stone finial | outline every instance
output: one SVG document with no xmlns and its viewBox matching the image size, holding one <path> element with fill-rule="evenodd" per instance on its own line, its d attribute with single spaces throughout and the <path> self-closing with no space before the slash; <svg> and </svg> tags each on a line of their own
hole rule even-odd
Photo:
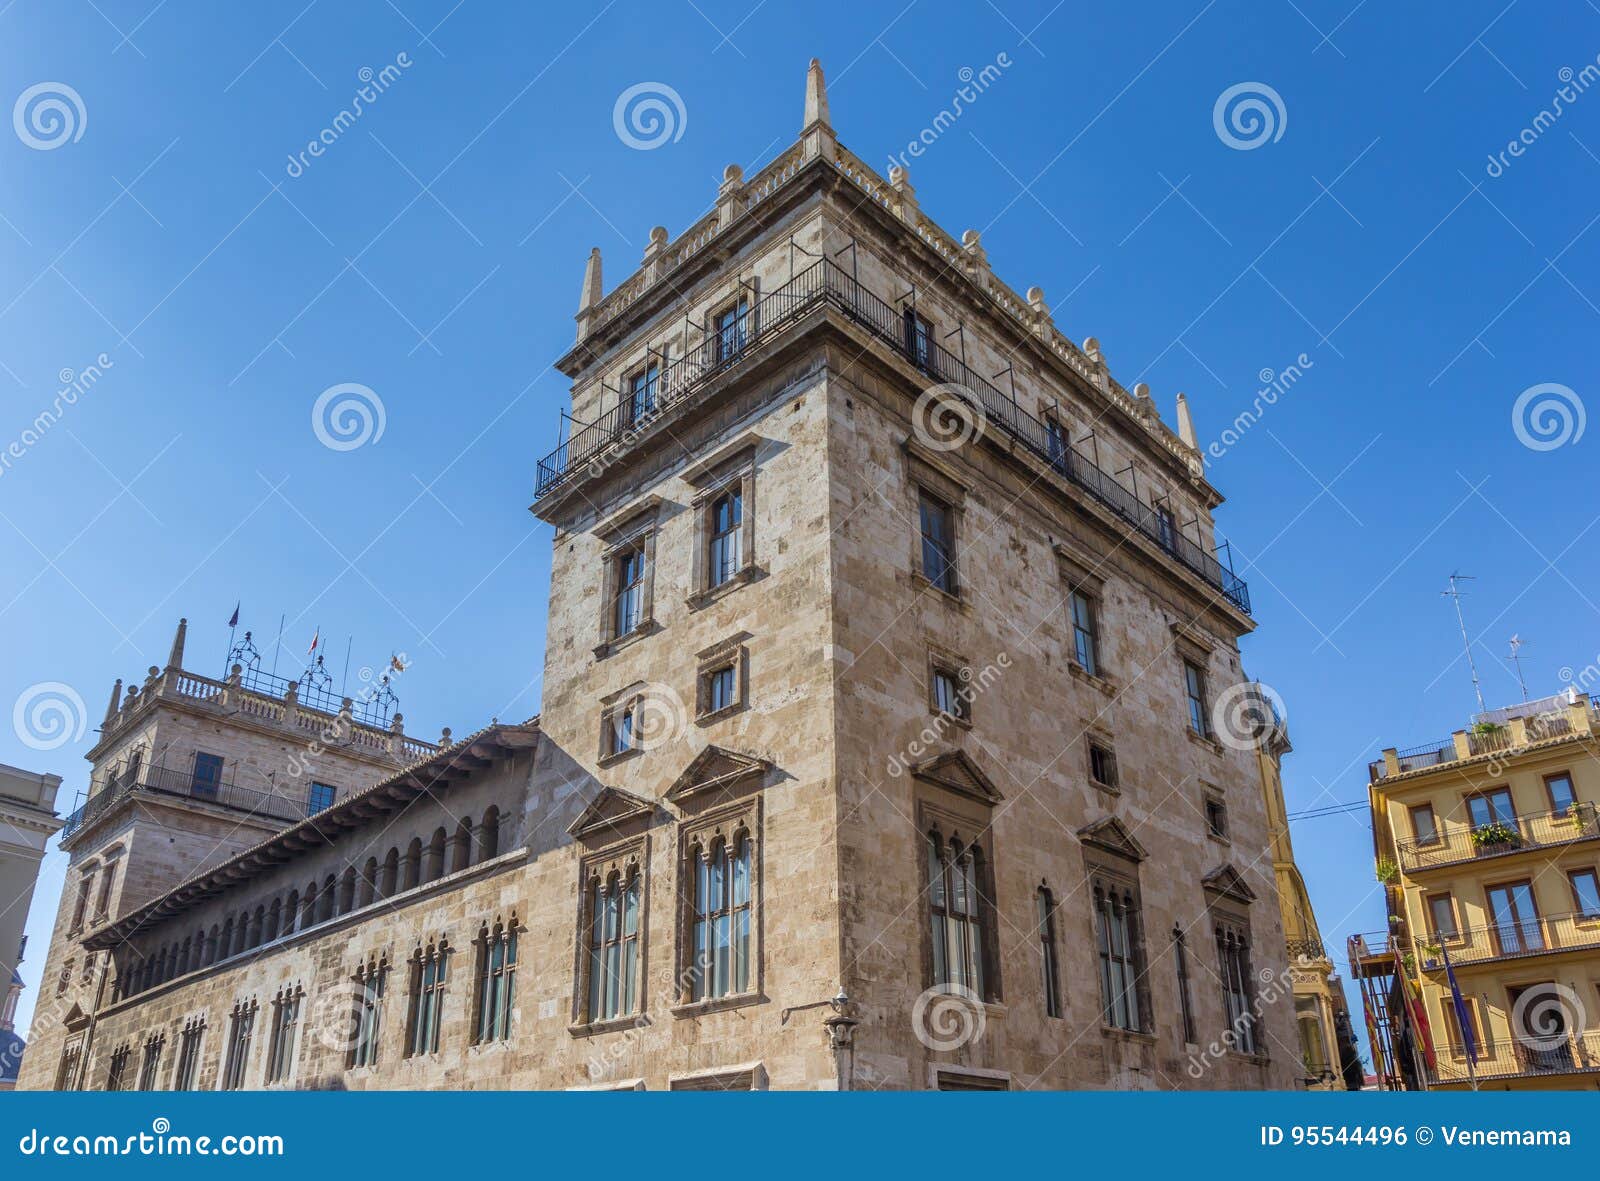
<svg viewBox="0 0 1600 1181">
<path fill-rule="evenodd" d="M 599 247 L 593 247 L 586 263 L 579 307 L 580 313 L 593 307 L 599 303 L 603 295 L 601 253 Z"/>
<path fill-rule="evenodd" d="M 104 723 L 108 725 L 117 713 L 121 705 L 123 682 L 119 677 L 115 682 L 104 718 Z"/>
<path fill-rule="evenodd" d="M 813 57 L 809 64 L 806 80 L 805 105 L 802 132 L 818 123 L 831 127 L 825 80 L 822 68 L 818 59 Z"/>
<path fill-rule="evenodd" d="M 649 237 L 650 245 L 664 247 L 667 243 L 669 239 L 669 233 L 666 227 L 661 225 L 657 225 L 651 229 Z"/>
<path fill-rule="evenodd" d="M 1198 450 L 1197 436 L 1191 410 L 1186 395 L 1180 392 L 1177 396 L 1177 416 L 1178 434 L 1181 441 L 1191 449 Z"/>
<path fill-rule="evenodd" d="M 448 748 L 452 743 L 452 729 L 447 726 L 442 728 L 441 734 L 438 745 L 441 749 Z"/>
<path fill-rule="evenodd" d="M 180 618 L 173 640 L 167 664 L 169 668 L 181 669 L 183 662 L 187 628 L 187 618 Z"/>
<path fill-rule="evenodd" d="M 743 171 L 742 166 L 735 162 L 727 165 L 724 171 L 722 180 L 723 186 L 739 184 L 743 181 Z"/>
<path fill-rule="evenodd" d="M 1100 343 L 1097 338 L 1090 336 L 1083 340 L 1082 350 L 1091 362 L 1102 366 L 1105 362 Z"/>
</svg>

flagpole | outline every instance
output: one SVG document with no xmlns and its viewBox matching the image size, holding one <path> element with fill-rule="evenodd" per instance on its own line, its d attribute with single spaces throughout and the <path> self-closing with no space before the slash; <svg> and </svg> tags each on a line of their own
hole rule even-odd
<svg viewBox="0 0 1600 1181">
<path fill-rule="evenodd" d="M 274 659 L 272 669 L 272 673 L 275 677 L 277 663 L 282 644 L 282 639 L 286 617 L 286 612 L 280 615 L 280 628 L 277 641 L 274 652 Z"/>
<path fill-rule="evenodd" d="M 1479 1089 L 1476 1075 L 1477 1041 L 1471 1026 L 1471 1017 L 1461 993 L 1449 957 L 1447 939 L 1442 933 L 1439 937 L 1439 944 L 1450 987 L 1452 1004 L 1455 1009 L 1463 1040 L 1463 1048 L 1468 1064 L 1468 1071 L 1471 1088 L 1475 1093 Z"/>
<path fill-rule="evenodd" d="M 348 676 L 348 671 L 351 651 L 353 644 L 353 634 L 347 637 L 347 650 L 342 677 L 341 686 L 341 697 L 347 696 Z"/>
</svg>

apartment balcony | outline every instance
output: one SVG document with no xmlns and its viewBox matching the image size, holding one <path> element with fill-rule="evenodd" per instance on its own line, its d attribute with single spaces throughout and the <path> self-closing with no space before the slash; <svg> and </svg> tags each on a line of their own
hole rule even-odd
<svg viewBox="0 0 1600 1181">
<path fill-rule="evenodd" d="M 1407 837 L 1396 842 L 1400 868 L 1407 873 L 1423 872 L 1532 851 L 1554 848 L 1600 839 L 1600 815 L 1593 803 L 1576 803 L 1566 812 L 1543 811 L 1515 817 L 1499 824 L 1479 826 L 1456 822 L 1443 822 L 1435 841 L 1426 842 Z"/>
<path fill-rule="evenodd" d="M 145 793 L 155 797 L 187 799 L 232 810 L 275 823 L 289 823 L 303 818 L 307 813 L 307 802 L 260 789 L 240 786 L 233 781 L 198 777 L 191 773 L 157 766 L 114 777 L 68 817 L 61 831 L 62 838 L 66 839 L 123 803 Z"/>
<path fill-rule="evenodd" d="M 1495 1042 L 1478 1047 L 1478 1061 L 1470 1066 L 1463 1047 L 1454 1044 L 1436 1046 L 1437 1066 L 1430 1073 L 1430 1081 L 1437 1086 L 1470 1086 L 1474 1076 L 1479 1083 L 1600 1073 L 1600 1030 L 1569 1034 L 1557 1039 L 1544 1038 Z"/>
<path fill-rule="evenodd" d="M 963 399 L 982 428 L 993 428 L 1052 468 L 1215 589 L 1242 613 L 1250 610 L 1248 587 L 1216 554 L 1184 536 L 1164 516 L 1082 452 L 1049 431 L 1045 424 L 948 350 L 923 336 L 907 335 L 902 312 L 871 291 L 833 260 L 824 258 L 756 301 L 736 333 L 719 333 L 659 371 L 653 403 L 639 409 L 626 400 L 589 424 L 577 424 L 569 437 L 538 463 L 537 498 L 548 497 L 585 473 L 592 477 L 604 472 L 647 436 L 687 413 L 718 380 L 743 366 L 760 346 L 797 329 L 812 313 L 829 307 Z"/>
<path fill-rule="evenodd" d="M 1600 949 L 1600 912 L 1575 912 L 1564 914 L 1538 917 L 1464 929 L 1443 942 L 1453 966 L 1523 959 L 1573 951 Z M 1414 939 L 1414 950 L 1424 971 L 1444 973 L 1444 962 L 1438 941 L 1431 937 Z"/>
<path fill-rule="evenodd" d="M 1531 711 L 1523 715 L 1506 717 L 1506 721 L 1454 732 L 1450 737 L 1404 749 L 1386 749 L 1380 759 L 1369 762 L 1369 778 L 1374 784 L 1397 777 L 1486 756 L 1503 755 L 1510 757 L 1529 747 L 1566 738 L 1586 737 L 1600 729 L 1600 699 L 1573 694 L 1560 695 L 1519 707 Z"/>
</svg>

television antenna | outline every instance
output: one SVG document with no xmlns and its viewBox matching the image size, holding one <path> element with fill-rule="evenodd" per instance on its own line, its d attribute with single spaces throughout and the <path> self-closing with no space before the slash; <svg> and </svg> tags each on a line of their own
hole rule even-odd
<svg viewBox="0 0 1600 1181">
<path fill-rule="evenodd" d="M 1439 593 L 1453 599 L 1476 697 L 1480 714 L 1487 711 L 1481 689 L 1480 679 L 1471 652 L 1471 646 L 1466 627 L 1460 600 L 1466 592 L 1462 592 L 1458 586 L 1458 582 L 1475 580 L 1475 576 L 1468 576 L 1453 572 L 1449 577 L 1450 589 Z"/>
<path fill-rule="evenodd" d="M 1509 639 L 1510 657 L 1516 669 L 1523 702 L 1528 702 L 1528 695 L 1524 678 L 1520 663 L 1519 651 L 1525 642 L 1521 640 L 1519 635 L 1515 634 Z"/>
</svg>

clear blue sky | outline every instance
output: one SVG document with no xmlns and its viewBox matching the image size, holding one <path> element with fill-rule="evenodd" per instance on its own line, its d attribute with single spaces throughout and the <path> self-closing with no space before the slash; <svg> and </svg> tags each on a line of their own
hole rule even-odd
<svg viewBox="0 0 1600 1181">
<path fill-rule="evenodd" d="M 291 673 L 318 625 L 337 665 L 352 634 L 355 667 L 409 652 L 402 709 L 420 733 L 533 714 L 539 705 L 550 532 L 528 515 L 536 458 L 550 448 L 566 386 L 548 366 L 570 343 L 584 254 L 599 244 L 613 284 L 636 265 L 655 223 L 678 232 L 704 210 L 728 161 L 753 171 L 798 132 L 805 61 L 823 59 L 840 139 L 878 168 L 949 104 L 963 67 L 1013 63 L 911 169 L 923 207 L 952 232 L 980 227 L 994 268 L 1020 290 L 1038 283 L 1069 336 L 1098 336 L 1122 382 L 1148 381 L 1165 415 L 1186 390 L 1207 443 L 1255 398 L 1261 374 L 1309 358 L 1310 368 L 1211 469 L 1260 627 L 1245 643 L 1248 667 L 1286 699 L 1296 749 L 1286 767 L 1291 810 L 1363 798 L 1367 758 L 1459 728 L 1474 705 L 1453 614 L 1439 593 L 1452 569 L 1476 575 L 1466 607 L 1491 704 L 1517 698 L 1504 641 L 1520 631 L 1530 688 L 1548 693 L 1598 654 L 1591 472 L 1600 429 L 1547 451 L 1520 442 L 1511 414 L 1521 392 L 1549 382 L 1591 396 L 1600 301 L 1600 93 L 1584 93 L 1495 177 L 1487 163 L 1552 103 L 1564 67 L 1579 71 L 1600 52 L 1600 9 L 1581 0 L 1388 4 L 1319 0 L 1112 5 L 684 2 L 551 5 L 320 2 L 225 11 L 189 0 L 15 0 L 0 6 L 0 114 L 36 83 L 66 83 L 82 101 L 81 135 L 40 151 L 0 124 L 0 442 L 10 445 L 57 396 L 60 372 L 111 360 L 100 382 L 0 474 L 0 707 L 44 681 L 73 686 L 90 715 L 82 739 L 42 753 L 0 726 L 0 761 L 63 774 L 62 811 L 72 809 L 110 682 L 162 662 L 178 616 L 191 618 L 191 665 L 221 669 L 234 601 L 262 641 L 290 616 L 282 671 Z M 1382 924 L 1364 815 L 1297 824 L 1297 847 L 1330 944 Z M 683 98 L 683 136 L 653 151 L 630 149 L 612 128 L 616 96 L 637 82 L 664 82 Z M 317 396 L 343 382 L 375 390 L 386 412 L 381 439 L 348 452 L 324 447 L 311 427 Z M 1213 104 L 1237 83 L 1265 84 L 1282 99 L 1276 139 L 1239 151 L 1216 133 Z M 287 162 L 349 105 L 363 68 L 378 70 L 404 52 L 411 64 L 325 152 L 291 178 Z M 52 857 L 35 900 L 26 978 L 35 993 L 62 868 Z"/>
</svg>

